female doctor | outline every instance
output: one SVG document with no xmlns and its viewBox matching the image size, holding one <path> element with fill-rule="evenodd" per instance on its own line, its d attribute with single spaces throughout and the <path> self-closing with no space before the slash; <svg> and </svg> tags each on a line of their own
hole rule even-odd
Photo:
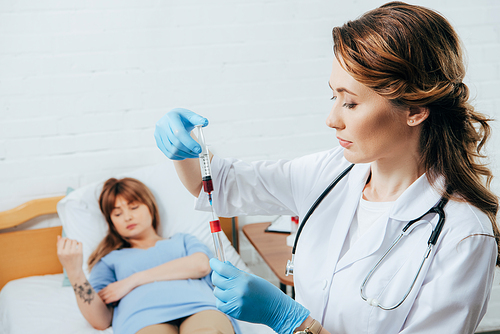
<svg viewBox="0 0 500 334">
<path fill-rule="evenodd" d="M 398 2 L 391 2 L 333 30 L 335 56 L 329 84 L 333 92 L 333 106 L 325 123 L 335 130 L 340 147 L 288 161 L 263 161 L 247 163 L 233 159 L 212 158 L 213 200 L 216 212 L 222 216 L 249 214 L 280 214 L 299 215 L 302 222 L 319 196 L 325 197 L 304 226 L 296 249 L 294 273 L 296 302 L 265 280 L 238 270 L 230 264 L 211 259 L 218 309 L 238 319 L 266 324 L 279 333 L 420 333 L 473 333 L 485 313 L 490 294 L 495 264 L 499 264 L 497 242 L 499 234 L 495 219 L 498 208 L 498 198 L 488 189 L 492 174 L 479 160 L 481 148 L 490 134 L 488 119 L 475 111 L 468 101 L 468 88 L 462 81 L 465 74 L 459 38 L 447 20 L 433 10 Z M 176 161 L 176 169 L 186 188 L 196 197 L 200 194 L 202 183 L 197 158 L 201 147 L 188 135 L 196 124 L 208 125 L 208 120 L 185 109 L 174 109 L 157 122 L 155 136 L 158 145 L 167 157 Z M 331 192 L 323 196 L 324 190 L 342 174 Z M 198 196 L 197 207 L 206 207 L 206 196 Z M 443 224 L 439 236 L 431 242 L 429 236 Z M 403 228 L 413 219 L 414 224 L 402 233 Z M 399 234 L 405 235 L 391 248 Z"/>
</svg>

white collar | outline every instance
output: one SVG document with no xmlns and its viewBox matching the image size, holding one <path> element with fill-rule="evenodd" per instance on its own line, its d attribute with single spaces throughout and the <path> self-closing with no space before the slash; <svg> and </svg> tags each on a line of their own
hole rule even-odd
<svg viewBox="0 0 500 334">
<path fill-rule="evenodd" d="M 437 189 L 443 189 L 444 193 L 444 177 L 442 176 L 437 179 L 434 187 L 429 182 L 425 173 L 420 177 L 404 191 L 396 201 L 390 213 L 390 218 L 404 221 L 408 221 L 419 217 L 425 213 L 431 208 L 438 203 L 441 198 L 441 193 Z"/>
</svg>

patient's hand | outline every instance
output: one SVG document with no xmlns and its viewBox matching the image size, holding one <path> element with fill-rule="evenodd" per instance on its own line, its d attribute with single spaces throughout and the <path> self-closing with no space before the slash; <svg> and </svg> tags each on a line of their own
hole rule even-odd
<svg viewBox="0 0 500 334">
<path fill-rule="evenodd" d="M 82 243 L 78 242 L 78 241 L 66 238 L 62 238 L 61 236 L 57 236 L 57 255 L 62 265 L 67 271 L 68 275 L 77 273 L 82 270 L 83 260 Z"/>
<path fill-rule="evenodd" d="M 120 300 L 137 286 L 132 278 L 130 277 L 117 281 L 110 284 L 98 292 L 99 297 L 102 299 L 105 304 L 110 304 L 116 302 Z"/>
</svg>

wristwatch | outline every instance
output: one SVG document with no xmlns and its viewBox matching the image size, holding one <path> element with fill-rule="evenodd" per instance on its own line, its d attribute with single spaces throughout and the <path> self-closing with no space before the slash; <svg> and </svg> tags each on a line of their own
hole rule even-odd
<svg viewBox="0 0 500 334">
<path fill-rule="evenodd" d="M 318 321 L 314 320 L 313 321 L 308 327 L 303 330 L 297 331 L 293 333 L 295 334 L 318 334 L 321 332 L 322 328 L 322 326 Z"/>
</svg>

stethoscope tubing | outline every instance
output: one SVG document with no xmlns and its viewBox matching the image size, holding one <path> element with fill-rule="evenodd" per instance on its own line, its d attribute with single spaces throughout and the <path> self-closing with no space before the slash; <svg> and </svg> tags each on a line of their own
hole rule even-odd
<svg viewBox="0 0 500 334">
<path fill-rule="evenodd" d="M 372 306 L 378 307 L 384 310 L 393 310 L 400 306 L 406 299 L 412 290 L 417 280 L 425 262 L 436 243 L 442 230 L 445 220 L 445 214 L 443 208 L 448 203 L 448 198 L 442 197 L 438 203 L 424 214 L 418 218 L 411 221 L 402 229 L 402 233 L 396 238 L 392 244 L 368 273 L 360 287 L 360 292 L 361 298 Z M 381 263 L 404 236 L 412 232 L 407 230 L 416 222 L 420 221 L 427 215 L 431 214 L 436 213 L 439 218 L 437 223 L 431 234 L 427 243 L 428 245 L 421 262 L 418 270 L 410 286 L 401 300 L 393 306 L 389 307 L 384 306 L 378 302 L 375 298 L 368 298 L 364 293 L 364 289 L 373 274 Z"/>
<path fill-rule="evenodd" d="M 384 310 L 393 310 L 400 306 L 406 299 L 412 290 L 417 280 L 425 262 L 436 243 L 442 230 L 445 220 L 444 207 L 449 200 L 447 196 L 443 196 L 438 203 L 421 216 L 407 223 L 400 234 L 368 273 L 360 287 L 360 292 L 361 298 L 372 306 L 378 307 Z M 406 235 L 412 232 L 407 230 L 415 223 L 422 220 L 425 216 L 436 212 L 439 218 L 437 223 L 431 234 L 427 243 L 428 245 L 417 272 L 409 288 L 402 299 L 397 303 L 390 307 L 386 307 L 380 304 L 376 298 L 368 298 L 364 293 L 364 289 L 373 274 L 381 263 L 401 240 Z M 293 274 L 293 266 L 295 253 L 298 241 L 302 230 L 309 218 L 318 206 L 331 191 L 350 171 L 355 164 L 350 164 L 342 173 L 337 176 L 316 200 L 305 215 L 296 233 L 294 244 L 292 250 L 292 259 L 288 261 L 286 268 L 286 275 Z M 447 195 L 451 193 L 449 186 L 446 190 Z"/>
<path fill-rule="evenodd" d="M 316 200 L 310 208 L 302 220 L 296 233 L 292 250 L 292 254 L 291 259 L 287 261 L 285 272 L 286 276 L 293 274 L 295 253 L 298 241 L 301 234 L 302 230 L 309 218 L 318 206 L 331 191 L 338 183 L 338 182 L 344 178 L 347 174 L 354 166 L 354 164 L 350 164 L 341 174 L 338 175 Z"/>
<path fill-rule="evenodd" d="M 349 165 L 344 171 L 335 178 L 331 183 L 316 200 L 310 208 L 304 217 L 296 233 L 294 244 L 292 250 L 292 256 L 294 256 L 298 241 L 303 228 L 311 215 L 315 211 L 317 207 L 331 191 L 347 174 L 354 166 L 354 164 Z"/>
</svg>

